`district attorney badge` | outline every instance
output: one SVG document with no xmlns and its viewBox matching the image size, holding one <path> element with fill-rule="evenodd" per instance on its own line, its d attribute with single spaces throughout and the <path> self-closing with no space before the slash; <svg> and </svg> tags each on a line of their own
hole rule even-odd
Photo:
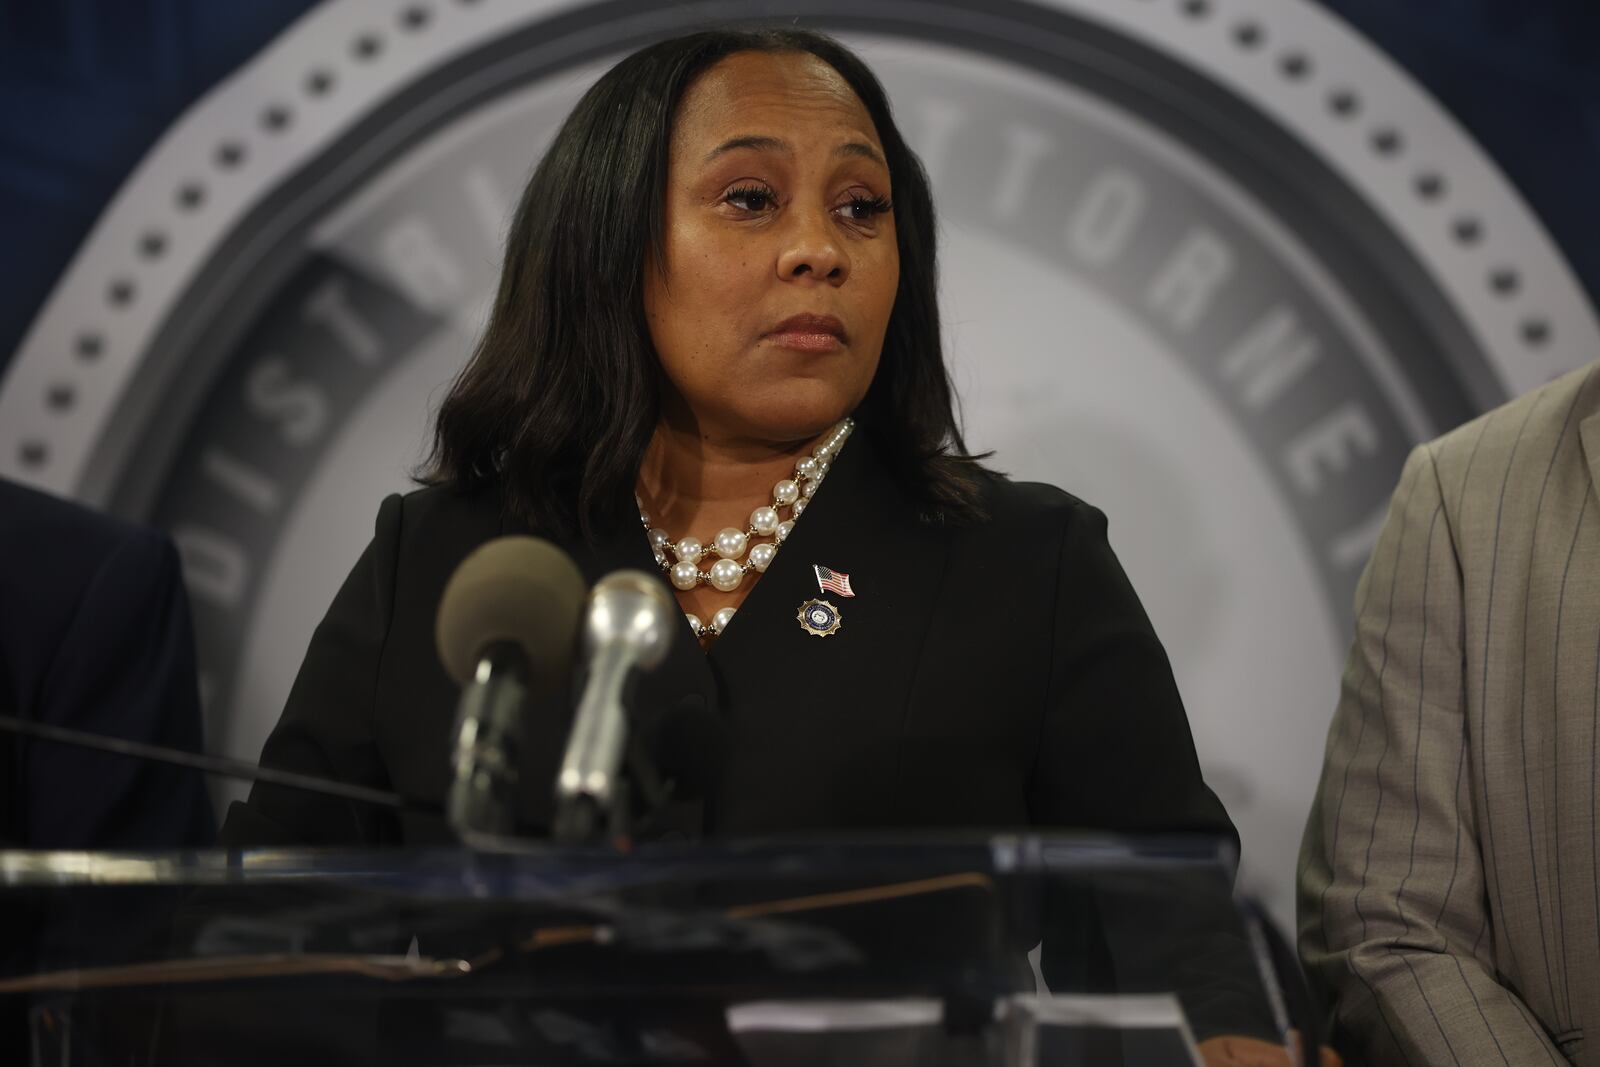
<svg viewBox="0 0 1600 1067">
<path fill-rule="evenodd" d="M 801 626 L 807 633 L 821 637 L 830 636 L 840 629 L 842 619 L 838 608 L 828 601 L 817 599 L 810 599 L 800 606 L 797 617 Z"/>
</svg>

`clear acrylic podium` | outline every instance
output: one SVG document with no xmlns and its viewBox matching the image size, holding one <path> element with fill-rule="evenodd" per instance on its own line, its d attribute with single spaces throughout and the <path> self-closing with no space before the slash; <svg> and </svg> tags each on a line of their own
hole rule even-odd
<svg viewBox="0 0 1600 1067">
<path fill-rule="evenodd" d="M 0 995 L 10 1063 L 64 1064 L 747 1064 L 754 1067 L 837 1064 L 1123 1064 L 1134 1067 L 1192 1064 L 1195 1041 L 1230 1032 L 1281 1041 L 1287 1026 L 1270 953 L 1232 895 L 1228 847 L 1204 840 L 995 836 L 971 838 L 796 840 L 573 850 L 531 843 L 517 852 L 460 851 L 117 853 L 0 852 L 0 919 L 4 932 Z"/>
</svg>

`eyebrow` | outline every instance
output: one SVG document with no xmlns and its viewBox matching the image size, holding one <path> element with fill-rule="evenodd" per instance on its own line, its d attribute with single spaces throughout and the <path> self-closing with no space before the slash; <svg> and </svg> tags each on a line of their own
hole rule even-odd
<svg viewBox="0 0 1600 1067">
<path fill-rule="evenodd" d="M 793 148 L 788 142 L 776 137 L 760 135 L 746 135 L 727 140 L 708 153 L 703 162 L 708 162 L 727 152 L 746 148 L 761 151 L 775 151 L 787 154 L 793 154 Z M 834 155 L 851 156 L 865 158 L 887 168 L 887 164 L 880 153 L 870 145 L 860 142 L 848 142 L 835 149 Z"/>
</svg>

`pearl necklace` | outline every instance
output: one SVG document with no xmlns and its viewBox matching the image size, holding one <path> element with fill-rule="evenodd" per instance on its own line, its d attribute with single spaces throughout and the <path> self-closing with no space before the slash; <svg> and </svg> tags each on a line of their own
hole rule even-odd
<svg viewBox="0 0 1600 1067">
<path fill-rule="evenodd" d="M 794 477 L 774 484 L 771 505 L 757 508 L 751 514 L 747 531 L 727 526 L 709 541 L 709 548 L 717 557 L 706 570 L 700 570 L 699 562 L 707 553 L 707 544 L 691 536 L 674 541 L 667 531 L 654 527 L 640 503 L 640 520 L 648 536 L 657 565 L 667 572 L 675 588 L 686 592 L 704 583 L 725 594 L 737 590 L 750 570 L 764 572 L 814 495 L 853 428 L 853 420 L 846 418 L 835 426 L 811 455 L 796 462 Z M 733 607 L 722 607 L 706 625 L 695 614 L 685 613 L 696 638 L 714 637 L 722 633 L 734 615 Z M 774 538 L 770 542 L 751 543 L 757 536 Z M 781 519 L 781 508 L 790 508 L 789 519 Z"/>
</svg>

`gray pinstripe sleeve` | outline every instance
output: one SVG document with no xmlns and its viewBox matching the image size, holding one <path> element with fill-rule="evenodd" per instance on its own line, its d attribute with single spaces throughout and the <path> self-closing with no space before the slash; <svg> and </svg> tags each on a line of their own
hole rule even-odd
<svg viewBox="0 0 1600 1067">
<path fill-rule="evenodd" d="M 1349 1052 L 1373 1064 L 1535 1064 L 1564 1062 L 1527 1018 L 1515 994 L 1495 981 L 1488 954 L 1485 890 L 1467 762 L 1460 564 L 1432 453 L 1427 445 L 1416 448 L 1407 461 L 1382 534 L 1358 587 L 1356 632 L 1327 744 L 1323 774 L 1307 827 L 1300 860 L 1298 918 L 1301 955 L 1314 981 L 1334 1002 L 1336 1031 Z"/>
</svg>

